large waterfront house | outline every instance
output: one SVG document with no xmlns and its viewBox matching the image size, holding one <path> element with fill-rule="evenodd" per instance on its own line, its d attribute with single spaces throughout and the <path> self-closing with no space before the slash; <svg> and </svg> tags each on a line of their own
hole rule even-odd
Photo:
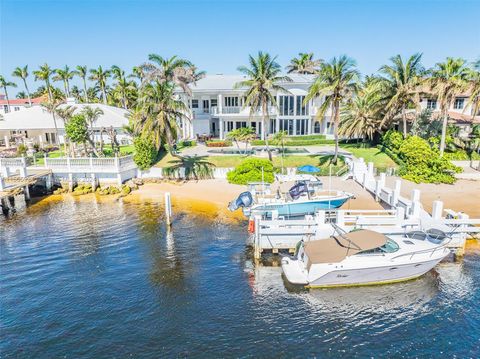
<svg viewBox="0 0 480 359">
<path fill-rule="evenodd" d="M 191 124 L 186 121 L 182 123 L 185 138 L 193 138 L 199 135 L 210 135 L 224 139 L 230 131 L 243 127 L 252 127 L 260 138 L 281 131 L 286 131 L 290 135 L 324 134 L 330 137 L 333 133 L 333 128 L 330 117 L 330 111 L 326 115 L 324 121 L 319 120 L 316 115 L 321 100 L 314 100 L 304 103 L 305 96 L 314 79 L 314 75 L 289 74 L 292 81 L 279 84 L 289 92 L 273 93 L 276 98 L 277 106 L 268 105 L 268 119 L 265 130 L 262 126 L 262 112 L 256 112 L 252 114 L 249 106 L 245 106 L 244 97 L 245 89 L 236 89 L 234 85 L 246 79 L 243 75 L 207 75 L 192 86 L 192 97 L 187 100 L 191 111 Z"/>
<path fill-rule="evenodd" d="M 268 119 L 266 128 L 262 129 L 262 112 L 256 112 L 251 117 L 250 106 L 245 106 L 244 97 L 245 89 L 236 89 L 234 85 L 246 79 L 243 75 L 207 75 L 192 86 L 192 96 L 187 100 L 191 113 L 191 122 L 183 121 L 182 125 L 184 138 L 194 138 L 198 135 L 207 135 L 224 139 L 231 130 L 248 126 L 254 129 L 259 138 L 285 130 L 290 135 L 299 135 L 322 134 L 329 138 L 333 136 L 333 122 L 331 110 L 326 111 L 324 118 L 318 118 L 317 113 L 323 99 L 316 99 L 304 104 L 305 97 L 314 80 L 315 75 L 288 74 L 292 81 L 279 84 L 289 92 L 275 92 L 277 106 L 268 106 Z M 448 112 L 450 121 L 460 127 L 462 133 L 468 133 L 473 123 L 480 123 L 480 113 L 473 117 L 473 108 L 468 102 L 468 93 L 457 96 Z M 425 93 L 421 96 L 420 109 L 432 109 L 434 119 L 441 113 L 435 97 Z M 396 129 L 401 129 L 402 124 L 399 118 L 394 125 Z"/>
<path fill-rule="evenodd" d="M 64 143 L 65 137 L 65 131 L 64 122 L 60 117 L 56 116 L 54 121 L 54 116 L 42 106 L 33 106 L 19 111 L 15 111 L 4 114 L 0 118 L 0 146 L 9 147 L 19 142 L 28 143 L 36 143 L 40 145 Z M 130 142 L 130 136 L 124 132 L 123 126 L 128 124 L 127 111 L 123 109 L 98 103 L 84 104 L 76 104 L 73 99 L 69 99 L 66 104 L 60 105 L 59 108 L 70 106 L 75 108 L 74 113 L 78 113 L 86 107 L 98 108 L 103 112 L 93 124 L 93 128 L 95 140 L 99 141 L 101 136 L 107 144 L 109 141 L 109 136 L 103 131 L 113 128 L 116 132 L 118 141 L 125 144 Z M 58 140 L 56 136 L 55 121 L 58 131 Z"/>
</svg>

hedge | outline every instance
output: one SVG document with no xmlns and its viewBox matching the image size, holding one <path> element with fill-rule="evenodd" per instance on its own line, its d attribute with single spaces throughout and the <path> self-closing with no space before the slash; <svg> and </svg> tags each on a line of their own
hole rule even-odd
<svg viewBox="0 0 480 359">
<path fill-rule="evenodd" d="M 214 140 L 210 141 L 207 141 L 206 144 L 207 147 L 227 147 L 232 146 L 232 142 L 227 140 Z"/>
<path fill-rule="evenodd" d="M 288 140 L 285 142 L 285 146 L 303 146 L 316 145 L 320 145 L 329 144 L 327 145 L 335 144 L 335 140 L 319 139 L 315 139 L 311 140 L 305 139 L 307 140 Z M 251 146 L 261 146 L 265 145 L 265 141 L 263 140 L 255 140 L 251 141 Z M 269 141 L 269 144 L 271 144 L 271 141 Z"/>
<path fill-rule="evenodd" d="M 272 162 L 266 159 L 249 158 L 241 162 L 234 170 L 227 173 L 227 179 L 229 183 L 245 185 L 251 182 L 259 182 L 263 180 L 264 182 L 271 183 L 274 181 L 274 170 Z"/>
</svg>

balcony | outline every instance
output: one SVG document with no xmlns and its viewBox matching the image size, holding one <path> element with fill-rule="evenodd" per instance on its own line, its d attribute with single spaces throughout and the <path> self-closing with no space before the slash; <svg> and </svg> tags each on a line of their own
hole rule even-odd
<svg viewBox="0 0 480 359">
<path fill-rule="evenodd" d="M 239 106 L 231 107 L 224 107 L 218 108 L 217 106 L 213 106 L 215 107 L 212 107 L 210 113 L 213 115 L 230 115 L 234 116 L 236 115 L 245 117 L 249 117 L 250 115 L 250 106 L 248 106 L 244 108 Z M 268 115 L 276 115 L 277 111 L 276 107 L 270 106 L 268 108 Z M 252 115 L 257 116 L 262 116 L 262 111 L 260 110 L 261 111 L 257 111 Z"/>
</svg>

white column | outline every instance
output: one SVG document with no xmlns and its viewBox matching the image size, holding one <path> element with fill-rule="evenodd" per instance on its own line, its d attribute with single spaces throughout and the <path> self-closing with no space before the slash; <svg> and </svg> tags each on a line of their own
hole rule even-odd
<svg viewBox="0 0 480 359">
<path fill-rule="evenodd" d="M 435 200 L 434 202 L 433 200 L 432 213 L 432 218 L 436 220 L 438 220 L 442 218 L 443 208 L 443 202 L 439 200 Z"/>
<path fill-rule="evenodd" d="M 223 98 L 222 94 L 218 94 L 217 101 L 217 110 L 218 114 L 221 114 L 222 112 L 223 103 L 222 105 Z"/>
<path fill-rule="evenodd" d="M 6 148 L 10 148 L 9 140 L 9 136 L 7 135 L 5 135 L 4 138 Z"/>
<path fill-rule="evenodd" d="M 42 146 L 43 144 L 43 135 L 38 135 L 38 137 L 39 145 Z"/>
<path fill-rule="evenodd" d="M 224 122 L 223 118 L 219 118 L 219 135 L 220 139 L 224 139 Z"/>
<path fill-rule="evenodd" d="M 307 123 L 307 133 L 309 136 L 312 132 L 312 119 L 310 118 L 308 118 Z"/>
</svg>

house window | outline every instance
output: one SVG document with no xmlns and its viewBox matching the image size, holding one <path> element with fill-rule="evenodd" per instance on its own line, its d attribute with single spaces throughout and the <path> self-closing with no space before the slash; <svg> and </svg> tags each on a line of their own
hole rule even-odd
<svg viewBox="0 0 480 359">
<path fill-rule="evenodd" d="M 294 114 L 294 96 L 280 96 L 279 99 L 279 103 L 280 115 L 287 116 L 293 116 Z"/>
<path fill-rule="evenodd" d="M 19 111 L 20 109 L 20 107 L 16 106 L 15 108 L 14 106 L 14 111 Z"/>
<path fill-rule="evenodd" d="M 246 121 L 237 121 L 235 126 L 236 128 L 237 129 L 247 127 L 247 125 Z"/>
<path fill-rule="evenodd" d="M 199 107 L 199 101 L 196 99 L 192 99 L 191 102 L 191 106 L 192 110 L 194 107 L 195 109 Z"/>
<path fill-rule="evenodd" d="M 203 107 L 204 113 L 209 113 L 209 111 L 210 105 L 209 100 L 203 100 Z"/>
<path fill-rule="evenodd" d="M 463 109 L 464 107 L 464 100 L 466 99 L 462 98 L 456 98 L 454 104 L 454 109 Z"/>
<path fill-rule="evenodd" d="M 317 134 L 321 133 L 321 125 L 319 121 L 316 121 L 314 125 L 314 133 Z"/>
<path fill-rule="evenodd" d="M 429 109 L 433 110 L 436 109 L 437 105 L 437 101 L 434 99 L 427 99 L 427 104 L 426 108 Z"/>
<path fill-rule="evenodd" d="M 294 123 L 292 119 L 280 119 L 280 131 L 285 131 L 289 134 L 287 135 L 293 135 L 293 129 Z"/>
<path fill-rule="evenodd" d="M 233 130 L 233 121 L 228 121 L 227 124 L 227 131 L 229 132 Z"/>
<path fill-rule="evenodd" d="M 270 119 L 270 132 L 272 133 L 276 133 L 276 119 Z"/>
<path fill-rule="evenodd" d="M 4 107 L 4 112 L 7 113 L 8 113 L 8 106 L 6 105 L 2 106 Z"/>
<path fill-rule="evenodd" d="M 307 134 L 308 119 L 297 119 L 296 122 L 296 135 L 303 135 Z"/>
<path fill-rule="evenodd" d="M 212 99 L 211 98 L 210 103 L 212 107 L 216 107 L 217 105 L 217 99 Z"/>
<path fill-rule="evenodd" d="M 296 101 L 296 115 L 299 116 L 303 116 L 308 115 L 308 102 L 306 105 L 304 104 L 305 98 L 305 96 L 297 96 Z"/>
<path fill-rule="evenodd" d="M 236 107 L 240 106 L 237 104 L 239 103 L 238 100 L 239 100 L 238 97 L 234 97 L 228 96 L 224 98 L 224 101 L 225 107 Z"/>
</svg>

